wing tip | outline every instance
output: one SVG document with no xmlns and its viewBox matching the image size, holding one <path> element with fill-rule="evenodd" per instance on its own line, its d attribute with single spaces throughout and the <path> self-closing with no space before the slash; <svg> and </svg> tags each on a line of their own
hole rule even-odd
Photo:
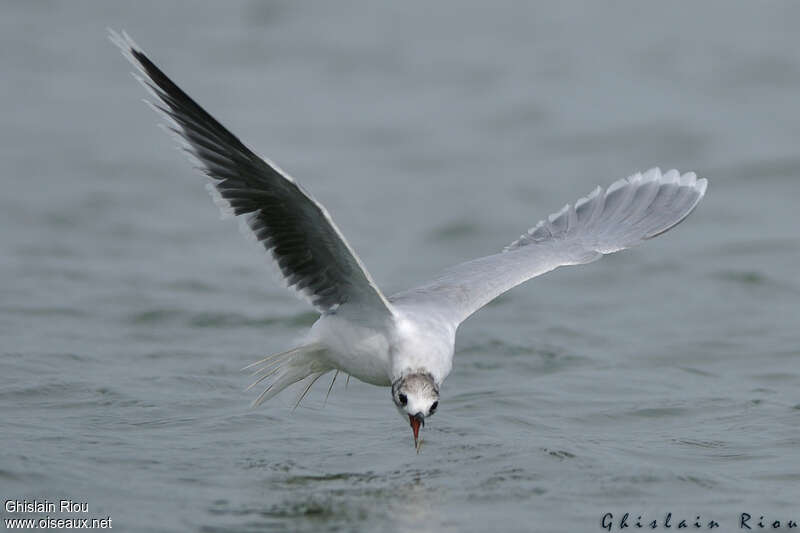
<svg viewBox="0 0 800 533">
<path fill-rule="evenodd" d="M 696 181 L 695 187 L 699 194 L 700 198 L 704 197 L 708 186 L 708 178 L 701 178 Z"/>
<path fill-rule="evenodd" d="M 125 30 L 119 32 L 110 27 L 106 28 L 108 39 L 114 44 L 124 51 L 129 51 L 142 53 L 141 47 L 135 42 Z"/>
<path fill-rule="evenodd" d="M 695 172 L 689 171 L 675 179 L 665 180 L 665 183 L 673 183 L 683 188 L 690 188 L 695 192 L 696 196 L 691 204 L 680 217 L 679 217 L 671 224 L 665 227 L 643 236 L 641 240 L 650 240 L 663 234 L 685 221 L 694 211 L 704 197 L 708 186 L 708 182 L 707 178 L 698 178 Z M 674 174 L 679 174 L 676 169 Z"/>
<path fill-rule="evenodd" d="M 143 71 L 143 68 L 136 56 L 143 53 L 142 49 L 135 42 L 125 30 L 118 32 L 112 28 L 108 27 L 106 29 L 108 38 L 111 43 L 118 47 L 123 56 L 140 71 Z"/>
<path fill-rule="evenodd" d="M 657 236 L 669 230 L 687 218 L 703 198 L 707 190 L 708 182 L 707 178 L 698 178 L 696 173 L 691 171 L 682 174 L 676 169 L 671 169 L 663 173 L 659 167 L 653 167 L 643 172 L 638 172 L 627 177 L 614 182 L 605 189 L 598 185 L 589 195 L 579 198 L 572 207 L 568 204 L 559 211 L 550 215 L 531 228 L 516 240 L 503 248 L 502 252 L 509 252 L 530 244 L 538 243 L 541 239 L 535 239 L 535 232 L 545 224 L 550 226 L 567 211 L 582 211 L 585 205 L 591 211 L 603 210 L 599 204 L 596 210 L 586 205 L 601 199 L 605 200 L 613 193 L 628 186 L 633 190 L 656 182 L 658 186 L 675 185 L 682 188 L 692 188 L 697 196 L 689 208 L 672 224 L 663 229 L 659 229 L 653 233 L 640 236 L 641 240 L 647 240 Z M 587 213 L 578 217 L 576 221 L 577 225 L 591 225 L 597 213 Z M 550 237 L 557 237 L 562 233 L 556 232 Z M 574 229 L 569 226 L 568 230 Z"/>
</svg>

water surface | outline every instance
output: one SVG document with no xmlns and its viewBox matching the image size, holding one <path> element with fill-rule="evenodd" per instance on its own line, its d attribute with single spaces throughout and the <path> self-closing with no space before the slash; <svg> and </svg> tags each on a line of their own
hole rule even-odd
<svg viewBox="0 0 800 533">
<path fill-rule="evenodd" d="M 599 531 L 603 513 L 714 519 L 732 529 L 740 512 L 800 521 L 800 361 L 798 240 L 800 41 L 796 28 L 800 7 L 791 4 L 745 5 L 716 2 L 680 6 L 495 3 L 266 3 L 254 2 L 6 3 L 0 18 L 3 193 L 0 197 L 0 497 L 88 501 L 90 516 L 111 516 L 120 531 L 186 532 L 261 531 Z M 293 414 L 291 392 L 254 411 L 241 367 L 267 354 L 289 348 L 316 316 L 274 283 L 262 253 L 239 236 L 235 222 L 221 222 L 198 177 L 155 126 L 157 118 L 138 101 L 145 94 L 127 75 L 129 67 L 105 38 L 105 26 L 128 30 L 165 70 L 254 149 L 276 161 L 324 202 L 379 284 L 388 294 L 424 280 L 446 265 L 496 251 L 543 217 L 601 185 L 654 165 L 695 171 L 710 180 L 709 195 L 687 222 L 659 239 L 585 267 L 559 270 L 507 294 L 466 322 L 459 331 L 455 367 L 443 389 L 441 408 L 424 430 L 425 445 L 419 456 L 385 389 L 339 379 L 326 405 L 323 381 Z"/>
</svg>

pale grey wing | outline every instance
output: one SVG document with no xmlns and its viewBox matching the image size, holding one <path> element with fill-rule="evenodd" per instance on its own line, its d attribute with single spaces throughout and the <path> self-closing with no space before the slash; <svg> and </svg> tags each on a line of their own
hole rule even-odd
<svg viewBox="0 0 800 533">
<path fill-rule="evenodd" d="M 391 313 L 390 306 L 325 210 L 290 177 L 269 161 L 257 156 L 167 77 L 127 35 L 110 31 L 111 38 L 143 76 L 138 78 L 157 100 L 151 104 L 170 121 L 169 129 L 179 136 L 186 151 L 198 161 L 200 169 L 211 179 L 211 184 L 232 214 L 243 216 L 249 229 L 275 261 L 287 285 L 298 291 L 322 313 L 330 312 L 347 303 L 357 304 L 361 310 L 372 315 Z"/>
<path fill-rule="evenodd" d="M 451 267 L 426 284 L 388 298 L 393 304 L 421 311 L 438 317 L 455 326 L 492 300 L 520 283 L 561 266 L 589 263 L 604 255 L 628 248 L 665 232 L 684 220 L 693 210 L 706 192 L 707 180 L 697 179 L 694 173 L 679 174 L 676 169 L 663 174 L 655 168 L 616 182 L 605 191 L 599 187 L 590 194 L 540 222 L 498 254 L 480 258 Z"/>
</svg>

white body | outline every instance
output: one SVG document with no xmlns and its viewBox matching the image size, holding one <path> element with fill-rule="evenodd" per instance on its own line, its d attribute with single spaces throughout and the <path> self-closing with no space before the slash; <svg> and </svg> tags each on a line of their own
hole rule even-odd
<svg viewBox="0 0 800 533">
<path fill-rule="evenodd" d="M 394 315 L 386 319 L 382 325 L 364 326 L 336 314 L 324 315 L 312 326 L 308 341 L 326 347 L 320 356 L 325 358 L 333 368 L 341 370 L 364 382 L 380 386 L 388 386 L 402 376 L 421 370 L 431 374 L 437 384 L 442 383 L 452 369 L 456 328 L 441 320 L 437 320 L 412 308 L 405 308 L 401 305 L 393 308 Z"/>
</svg>

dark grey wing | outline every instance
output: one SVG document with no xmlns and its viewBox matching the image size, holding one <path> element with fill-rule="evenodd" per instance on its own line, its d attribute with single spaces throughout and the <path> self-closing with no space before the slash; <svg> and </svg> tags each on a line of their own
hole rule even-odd
<svg viewBox="0 0 800 533">
<path fill-rule="evenodd" d="M 357 304 L 360 312 L 370 315 L 391 313 L 390 306 L 323 206 L 317 202 L 290 177 L 269 161 L 256 155 L 166 76 L 125 33 L 121 35 L 110 30 L 110 38 L 143 76 L 136 76 L 157 100 L 150 104 L 168 118 L 170 129 L 183 140 L 186 151 L 198 161 L 200 169 L 210 178 L 214 188 L 234 215 L 243 217 L 256 238 L 273 258 L 289 287 L 298 291 L 322 313 L 331 312 L 348 303 Z"/>
<path fill-rule="evenodd" d="M 681 175 L 675 169 L 664 174 L 654 167 L 646 172 L 615 182 L 605 191 L 598 186 L 592 193 L 543 220 L 499 253 L 470 261 L 451 267 L 426 284 L 391 296 L 390 301 L 396 306 L 437 317 L 454 327 L 499 295 L 528 280 L 562 266 L 589 263 L 605 255 L 629 248 L 663 233 L 680 223 L 692 212 L 705 194 L 708 182 L 691 172 Z"/>
</svg>

